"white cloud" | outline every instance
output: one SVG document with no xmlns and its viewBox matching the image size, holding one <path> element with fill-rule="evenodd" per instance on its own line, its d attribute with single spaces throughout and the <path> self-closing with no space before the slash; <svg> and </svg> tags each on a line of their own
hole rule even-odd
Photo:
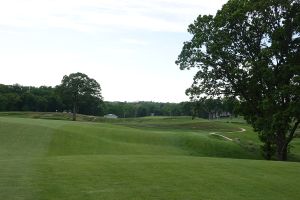
<svg viewBox="0 0 300 200">
<path fill-rule="evenodd" d="M 67 28 L 79 31 L 94 31 L 103 27 L 138 29 L 154 31 L 181 32 L 186 30 L 186 26 L 199 14 L 215 13 L 216 9 L 221 7 L 225 0 L 161 0 L 73 0 L 10 0 L 8 1 L 1 1 L 0 6 L 0 25 L 4 26 L 38 28 Z"/>
<path fill-rule="evenodd" d="M 84 23 L 77 22 L 66 17 L 56 16 L 49 16 L 47 20 L 47 26 L 49 27 L 62 28 L 75 30 L 81 32 L 91 32 L 95 29 L 93 27 L 88 25 Z"/>
<path fill-rule="evenodd" d="M 145 46 L 143 45 L 148 45 L 149 43 L 147 41 L 134 38 L 123 38 L 125 39 L 121 39 L 121 43 L 122 42 L 126 44 L 139 45 Z"/>
</svg>

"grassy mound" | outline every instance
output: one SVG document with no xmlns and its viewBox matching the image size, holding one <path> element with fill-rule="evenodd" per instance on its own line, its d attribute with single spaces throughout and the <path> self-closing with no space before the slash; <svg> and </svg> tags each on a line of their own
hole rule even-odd
<svg viewBox="0 0 300 200">
<path fill-rule="evenodd" d="M 60 120 L 30 119 L 33 115 L 28 113 L 26 117 L 22 114 L 22 118 L 8 117 L 0 117 L 0 199 L 126 199 L 296 199 L 300 194 L 297 189 L 300 185 L 299 163 L 285 162 L 269 162 L 262 160 L 248 160 L 252 159 L 261 159 L 258 149 L 258 142 L 256 136 L 246 124 L 240 123 L 228 123 L 224 121 L 214 122 L 199 119 L 195 121 L 188 118 L 151 118 L 116 120 L 110 123 L 75 122 Z M 211 130 L 235 139 L 240 138 L 234 142 L 219 139 L 210 136 Z M 299 152 L 299 138 L 294 142 L 296 157 Z M 235 132 L 245 127 L 246 132 Z"/>
</svg>

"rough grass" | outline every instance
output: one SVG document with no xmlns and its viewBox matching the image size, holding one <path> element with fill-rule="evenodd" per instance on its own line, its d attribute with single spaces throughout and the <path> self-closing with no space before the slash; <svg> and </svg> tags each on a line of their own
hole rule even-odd
<svg viewBox="0 0 300 200">
<path fill-rule="evenodd" d="M 21 116 L 24 118 L 6 117 L 0 117 L 0 199 L 76 199 L 80 200 L 111 199 L 195 199 L 297 199 L 299 195 L 300 177 L 299 172 L 300 164 L 295 162 L 279 162 L 249 159 L 262 159 L 255 146 L 253 151 L 242 143 L 250 142 L 254 145 L 258 144 L 256 136 L 246 124 L 227 123 L 226 121 L 210 122 L 203 120 L 193 121 L 188 118 L 173 119 L 169 118 L 132 119 L 125 122 L 120 120 L 108 123 L 75 122 L 58 120 L 32 119 Z M 231 142 L 211 137 L 208 133 L 213 130 L 217 131 L 229 137 L 240 138 L 239 142 Z M 299 155 L 299 138 L 293 142 L 295 158 Z M 226 132 L 239 130 L 239 126 L 246 128 L 246 133 Z M 154 125 L 149 129 L 148 124 Z"/>
</svg>

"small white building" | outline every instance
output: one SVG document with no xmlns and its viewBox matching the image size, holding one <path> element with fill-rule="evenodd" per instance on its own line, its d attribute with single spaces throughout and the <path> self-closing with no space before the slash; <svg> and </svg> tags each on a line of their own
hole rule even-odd
<svg viewBox="0 0 300 200">
<path fill-rule="evenodd" d="M 118 118 L 118 116 L 114 114 L 108 114 L 103 116 L 106 118 L 109 118 L 114 119 Z"/>
</svg>

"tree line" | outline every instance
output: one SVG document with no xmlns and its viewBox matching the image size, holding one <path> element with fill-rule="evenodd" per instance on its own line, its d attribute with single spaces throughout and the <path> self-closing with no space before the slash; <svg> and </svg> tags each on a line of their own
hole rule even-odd
<svg viewBox="0 0 300 200">
<path fill-rule="evenodd" d="M 169 103 L 141 101 L 139 102 L 116 102 L 104 101 L 98 97 L 87 95 L 83 95 L 78 99 L 77 112 L 81 114 L 100 116 L 107 114 L 114 114 L 121 118 L 127 118 L 151 116 L 189 116 L 205 118 L 209 119 L 228 116 L 236 112 L 238 105 L 238 100 L 225 98 L 205 100 L 194 102 Z M 34 87 L 32 86 L 23 86 L 18 84 L 8 85 L 0 84 L 0 111 L 23 111 L 46 112 L 73 112 L 73 108 L 72 99 L 68 98 L 69 95 L 63 92 L 61 85 L 53 87 L 47 86 Z"/>
<path fill-rule="evenodd" d="M 47 86 L 36 87 L 30 86 L 24 86 L 17 84 L 12 85 L 8 85 L 0 84 L 0 111 L 24 111 L 47 112 L 72 112 L 72 105 L 70 101 L 62 91 L 60 86 L 51 87 Z M 83 96 L 78 103 L 78 112 L 82 114 L 93 115 L 103 115 L 103 103 L 98 98 L 90 96 Z"/>
</svg>

